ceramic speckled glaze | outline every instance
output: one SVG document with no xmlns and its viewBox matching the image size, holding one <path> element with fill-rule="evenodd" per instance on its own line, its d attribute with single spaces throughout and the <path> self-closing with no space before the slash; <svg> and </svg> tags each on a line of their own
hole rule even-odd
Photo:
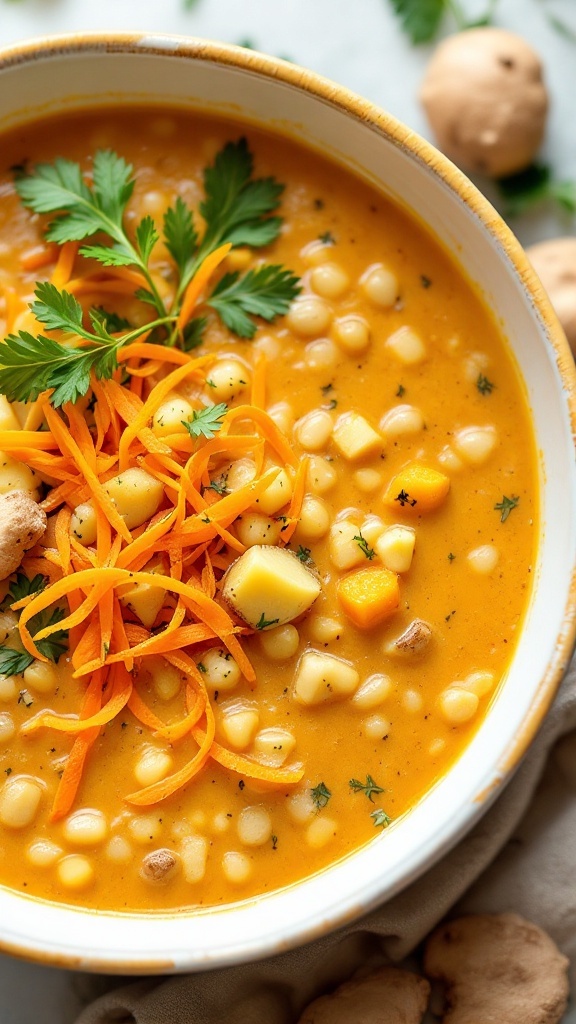
<svg viewBox="0 0 576 1024">
<path fill-rule="evenodd" d="M 535 584 L 518 648 L 508 674 L 476 736 L 453 770 L 409 813 L 371 843 L 320 874 L 278 892 L 219 909 L 150 915 L 97 913 L 47 903 L 0 888 L 0 950 L 57 965 L 110 972 L 151 973 L 186 971 L 259 958 L 310 940 L 358 916 L 398 892 L 433 864 L 474 824 L 518 764 L 546 713 L 571 654 L 575 625 L 576 475 L 574 466 L 575 374 L 569 349 L 546 298 L 517 241 L 489 204 L 453 165 L 409 129 L 352 93 L 297 67 L 238 48 L 178 37 L 118 36 L 62 37 L 0 53 L 0 129 L 46 114 L 118 103 L 153 103 L 206 111 L 278 130 L 336 160 L 403 205 L 431 228 L 496 312 L 520 367 L 532 412 L 540 460 L 542 535 L 534 571 Z"/>
</svg>

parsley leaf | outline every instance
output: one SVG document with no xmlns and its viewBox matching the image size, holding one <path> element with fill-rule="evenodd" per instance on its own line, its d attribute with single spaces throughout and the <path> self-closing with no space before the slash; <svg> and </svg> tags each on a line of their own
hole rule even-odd
<svg viewBox="0 0 576 1024">
<path fill-rule="evenodd" d="M 312 800 L 317 810 L 323 809 L 327 804 L 332 794 L 323 781 L 310 790 Z"/>
<path fill-rule="evenodd" d="M 245 137 L 236 142 L 228 142 L 217 155 L 213 165 L 205 169 L 204 175 L 205 199 L 200 205 L 200 212 L 206 222 L 206 231 L 200 249 L 202 256 L 226 241 L 235 246 L 259 247 L 268 245 L 277 238 L 281 225 L 281 218 L 265 216 L 277 209 L 284 186 L 272 178 L 252 179 L 253 159 Z"/>
<path fill-rule="evenodd" d="M 27 651 L 19 651 L 4 646 L 0 646 L 0 673 L 6 676 L 18 675 L 21 674 L 33 663 L 34 659 Z"/>
<path fill-rule="evenodd" d="M 572 215 L 576 214 L 576 181 L 558 181 L 554 179 L 551 168 L 546 165 L 535 163 L 522 172 L 499 180 L 498 186 L 505 203 L 505 215 L 509 217 L 518 216 L 542 203 L 555 203 L 563 210 Z"/>
<path fill-rule="evenodd" d="M 198 236 L 194 224 L 192 213 L 181 198 L 177 197 L 175 204 L 166 211 L 163 224 L 165 244 L 177 267 L 181 277 L 185 277 L 189 269 L 198 241 Z"/>
<path fill-rule="evenodd" d="M 104 344 L 97 348 L 86 348 L 66 347 L 41 335 L 35 337 L 27 332 L 21 330 L 18 335 L 9 335 L 2 346 L 0 353 L 0 392 L 11 401 L 34 401 L 40 393 L 50 388 L 54 389 L 50 403 L 56 408 L 69 401 L 74 402 L 88 391 L 90 383 L 90 375 L 93 369 L 98 378 L 111 377 L 117 365 L 115 347 Z"/>
<path fill-rule="evenodd" d="M 224 402 L 217 404 L 208 406 L 200 410 L 194 410 L 192 416 L 192 420 L 181 421 L 192 437 L 197 438 L 202 436 L 208 439 L 212 438 L 220 429 L 222 425 L 222 420 L 227 411 L 227 406 Z"/>
<path fill-rule="evenodd" d="M 296 553 L 296 557 L 304 564 L 313 564 L 313 560 L 311 556 L 311 549 L 300 545 Z"/>
<path fill-rule="evenodd" d="M 517 496 L 508 497 L 504 495 L 502 501 L 494 505 L 494 509 L 501 512 L 500 522 L 503 523 L 508 519 L 511 511 L 519 505 L 520 498 Z"/>
<path fill-rule="evenodd" d="M 57 630 L 49 636 L 36 642 L 37 648 L 44 656 L 57 663 L 59 659 L 68 649 L 68 630 Z M 55 625 L 67 616 L 63 609 L 56 607 L 52 611 L 46 610 L 39 613 L 31 618 L 29 627 L 33 636 L 48 627 Z"/>
<path fill-rule="evenodd" d="M 184 351 L 188 352 L 201 345 L 203 340 L 203 335 L 209 319 L 205 316 L 192 318 L 185 327 L 182 333 L 182 347 Z"/>
<path fill-rule="evenodd" d="M 257 315 L 267 321 L 273 320 L 276 316 L 287 312 L 291 302 L 300 291 L 298 278 L 281 266 L 267 265 L 255 270 L 251 270 L 241 277 L 237 272 L 224 275 L 208 299 L 208 303 L 219 315 L 226 327 L 241 338 L 252 338 L 256 331 L 256 323 L 250 318 Z"/>
<path fill-rule="evenodd" d="M 146 216 L 136 229 L 135 245 L 128 236 L 123 225 L 124 213 L 134 187 L 131 165 L 111 150 L 99 150 L 94 155 L 92 189 L 86 184 L 80 164 L 60 158 L 49 164 L 38 164 L 31 173 L 16 176 L 15 187 L 22 202 L 36 213 L 59 214 L 49 225 L 46 235 L 47 240 L 61 244 L 70 241 L 82 241 L 102 232 L 112 240 L 112 245 L 85 245 L 80 250 L 80 254 L 97 260 L 107 266 L 135 265 L 145 277 L 159 315 L 164 316 L 166 311 L 148 268 L 148 260 L 158 236 L 152 219 Z"/>
<path fill-rule="evenodd" d="M 45 589 L 47 578 L 41 574 L 37 574 L 30 580 L 24 573 L 18 572 L 15 579 L 11 582 L 9 591 L 0 606 L 3 611 L 13 604 L 29 596 L 40 592 Z"/>
<path fill-rule="evenodd" d="M 367 774 L 365 784 L 356 779 L 352 779 L 348 782 L 350 787 L 353 792 L 363 792 L 372 803 L 374 794 L 380 794 L 385 792 L 385 790 L 377 784 L 369 774 Z"/>
<path fill-rule="evenodd" d="M 129 330 L 132 326 L 129 321 L 115 312 L 107 310 L 103 307 L 96 307 L 90 312 L 91 318 L 95 316 L 104 324 L 106 331 L 110 334 L 119 333 L 124 330 Z"/>
</svg>

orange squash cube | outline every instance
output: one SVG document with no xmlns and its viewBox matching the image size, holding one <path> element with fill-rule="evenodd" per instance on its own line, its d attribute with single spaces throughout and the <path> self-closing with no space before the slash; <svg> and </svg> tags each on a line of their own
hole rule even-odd
<svg viewBox="0 0 576 1024">
<path fill-rule="evenodd" d="M 434 510 L 442 504 L 450 489 L 450 479 L 443 473 L 433 468 L 414 462 L 406 466 L 393 478 L 385 492 L 383 498 L 384 503 L 394 509 L 402 508 L 406 511 L 413 511 L 417 514 Z"/>
<path fill-rule="evenodd" d="M 339 580 L 337 584 L 337 594 L 343 610 L 353 623 L 361 629 L 369 629 L 378 624 L 388 617 L 397 609 L 400 598 L 398 576 L 388 569 L 376 567 L 367 567 L 351 573 Z"/>
</svg>

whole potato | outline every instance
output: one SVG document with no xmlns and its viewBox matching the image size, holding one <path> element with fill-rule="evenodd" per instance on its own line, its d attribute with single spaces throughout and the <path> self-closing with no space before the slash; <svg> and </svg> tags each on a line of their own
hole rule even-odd
<svg viewBox="0 0 576 1024">
<path fill-rule="evenodd" d="M 543 140 L 548 106 L 548 94 L 544 83 L 540 58 L 522 38 L 510 32 L 495 28 L 477 28 L 453 35 L 440 44 L 431 60 L 421 88 L 420 98 L 440 147 L 463 168 L 497 178 L 505 177 L 526 168 L 532 161 Z"/>
<path fill-rule="evenodd" d="M 564 237 L 538 243 L 528 248 L 527 253 L 550 299 L 566 335 L 573 353 L 576 354 L 576 237 Z"/>
</svg>

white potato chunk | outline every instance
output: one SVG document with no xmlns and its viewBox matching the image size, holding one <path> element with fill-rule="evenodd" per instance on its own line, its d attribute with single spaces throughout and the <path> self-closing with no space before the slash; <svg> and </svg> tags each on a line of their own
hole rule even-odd
<svg viewBox="0 0 576 1024">
<path fill-rule="evenodd" d="M 0 395 L 0 430 L 16 430 L 20 429 L 20 424 L 11 404 L 10 404 L 4 395 Z"/>
<path fill-rule="evenodd" d="M 157 512 L 163 498 L 164 490 L 162 483 L 153 477 L 143 469 L 135 467 L 126 470 L 108 481 L 104 486 L 129 530 L 133 529 L 141 525 L 149 519 Z"/>
<path fill-rule="evenodd" d="M 336 569 L 341 570 L 350 569 L 367 561 L 359 542 L 360 534 L 360 527 L 351 520 L 343 519 L 334 523 L 330 530 L 329 543 L 329 554 L 330 560 Z"/>
<path fill-rule="evenodd" d="M 287 473 L 284 469 L 279 469 L 275 478 L 254 503 L 254 508 L 264 513 L 268 516 L 273 516 L 284 506 L 289 502 L 292 496 L 292 483 Z"/>
<path fill-rule="evenodd" d="M 491 425 L 485 426 L 471 426 L 464 428 L 456 433 L 454 441 L 457 452 L 465 461 L 472 465 L 480 465 L 487 461 L 496 446 L 498 439 L 496 429 Z"/>
<path fill-rule="evenodd" d="M 352 695 L 358 687 L 360 678 L 358 672 L 349 662 L 329 654 L 311 649 L 304 652 L 297 666 L 293 692 L 294 699 L 299 703 L 305 705 L 315 705 L 337 701 Z"/>
<path fill-rule="evenodd" d="M 151 628 L 165 600 L 166 592 L 163 587 L 144 583 L 128 584 L 124 587 L 117 589 L 120 602 L 137 616 L 145 627 Z"/>
<path fill-rule="evenodd" d="M 413 528 L 401 525 L 396 525 L 388 528 L 376 539 L 374 546 L 377 554 L 385 568 L 397 573 L 407 572 L 411 567 L 415 546 L 416 535 Z"/>
<path fill-rule="evenodd" d="M 70 532 L 82 545 L 87 546 L 91 545 L 95 542 L 97 533 L 97 516 L 95 508 L 92 502 L 88 502 L 78 505 L 73 511 L 70 522 Z"/>
<path fill-rule="evenodd" d="M 356 412 L 349 412 L 339 418 L 333 431 L 333 441 L 339 451 L 347 460 L 354 461 L 383 448 L 383 438 L 376 432 L 365 418 Z"/>
<path fill-rule="evenodd" d="M 424 343 L 419 335 L 411 328 L 407 326 L 403 326 L 389 336 L 385 343 L 387 348 L 399 361 L 405 365 L 415 365 L 422 361 L 426 355 L 426 349 Z"/>
<path fill-rule="evenodd" d="M 158 437 L 162 437 L 177 433 L 186 433 L 186 428 L 183 421 L 191 420 L 193 412 L 193 407 L 187 400 L 178 395 L 172 395 L 160 406 L 154 415 L 152 425 L 153 432 Z"/>
<path fill-rule="evenodd" d="M 14 491 L 24 491 L 35 497 L 40 481 L 40 479 L 36 473 L 25 464 L 14 459 L 4 452 L 0 452 L 0 494 L 4 495 Z"/>
<path fill-rule="evenodd" d="M 222 731 L 228 744 L 238 750 L 243 750 L 249 746 L 258 730 L 260 718 L 258 710 L 242 701 L 237 701 L 222 708 L 223 714 L 221 722 Z"/>
<path fill-rule="evenodd" d="M 255 628 L 264 629 L 290 622 L 309 609 L 320 594 L 321 587 L 317 578 L 289 551 L 277 547 L 253 546 L 234 562 L 225 575 L 222 593 L 224 598 L 242 619 Z"/>
</svg>

